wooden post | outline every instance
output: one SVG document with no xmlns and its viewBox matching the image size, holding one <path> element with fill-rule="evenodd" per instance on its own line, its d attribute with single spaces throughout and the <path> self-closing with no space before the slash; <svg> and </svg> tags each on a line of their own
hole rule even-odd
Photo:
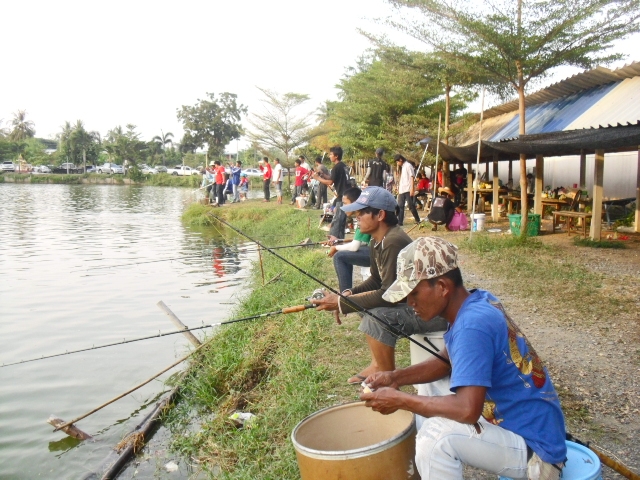
<svg viewBox="0 0 640 480">
<path fill-rule="evenodd" d="M 579 183 L 580 189 L 584 189 L 586 186 L 586 155 L 585 150 L 581 150 L 580 153 L 580 174 Z"/>
<path fill-rule="evenodd" d="M 266 285 L 265 284 L 265 277 L 263 264 L 261 252 L 262 248 L 261 246 L 258 247 L 259 261 L 261 271 L 262 281 L 262 286 Z"/>
<path fill-rule="evenodd" d="M 595 241 L 599 241 L 601 238 L 602 211 L 603 189 L 604 156 L 604 150 L 595 150 L 595 156 L 594 175 L 592 216 L 590 230 L 590 238 Z"/>
<path fill-rule="evenodd" d="M 509 183 L 511 190 L 513 187 L 513 161 L 511 160 L 509 160 L 508 167 L 508 185 Z"/>
<path fill-rule="evenodd" d="M 640 233 L 640 146 L 638 146 L 638 169 L 636 175 L 636 233 Z"/>
<path fill-rule="evenodd" d="M 543 215 L 543 210 L 542 199 L 541 194 L 544 187 L 543 185 L 544 179 L 544 159 L 542 155 L 536 155 L 536 174 L 535 183 L 534 206 L 534 214 Z"/>
<path fill-rule="evenodd" d="M 179 330 L 186 330 L 188 327 L 181 322 L 179 318 L 175 315 L 163 301 L 159 301 L 157 304 L 158 307 L 166 313 L 171 321 L 176 327 Z M 198 347 L 202 344 L 201 343 L 198 338 L 193 335 L 190 331 L 186 331 L 182 333 L 189 341 L 193 346 Z"/>
<path fill-rule="evenodd" d="M 498 222 L 499 212 L 499 183 L 498 166 L 498 162 L 499 158 L 497 154 L 494 154 L 493 161 L 493 191 L 492 214 L 492 219 L 494 222 Z"/>
<path fill-rule="evenodd" d="M 467 212 L 471 213 L 472 209 L 473 189 L 473 178 L 472 163 L 468 162 L 467 165 L 467 194 L 466 198 L 467 204 Z M 477 179 L 478 172 L 476 172 L 476 177 Z"/>
</svg>

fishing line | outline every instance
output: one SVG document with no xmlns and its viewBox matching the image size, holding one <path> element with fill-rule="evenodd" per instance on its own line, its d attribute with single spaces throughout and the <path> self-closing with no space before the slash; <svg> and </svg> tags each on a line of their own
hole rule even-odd
<svg viewBox="0 0 640 480">
<path fill-rule="evenodd" d="M 310 278 L 341 298 L 351 306 L 361 312 L 365 313 L 387 328 L 387 330 L 398 338 L 406 338 L 411 342 L 428 352 L 448 365 L 450 365 L 450 361 L 409 336 L 386 321 L 378 317 L 358 304 L 334 289 L 324 282 L 307 272 L 288 260 L 243 232 L 234 226 L 210 212 L 207 212 L 207 214 L 259 246 L 297 270 L 304 275 Z"/>
<path fill-rule="evenodd" d="M 287 307 L 276 311 L 264 313 L 247 317 L 190 328 L 186 328 L 179 330 L 151 335 L 143 337 L 138 337 L 133 339 L 96 346 L 39 357 L 0 365 L 0 368 L 27 363 L 62 356 L 88 351 L 114 346 L 126 344 L 144 340 L 156 338 L 183 333 L 185 332 L 245 321 L 261 318 L 274 315 L 293 313 L 316 307 L 316 305 L 308 304 L 310 305 L 300 305 L 291 307 Z"/>
</svg>

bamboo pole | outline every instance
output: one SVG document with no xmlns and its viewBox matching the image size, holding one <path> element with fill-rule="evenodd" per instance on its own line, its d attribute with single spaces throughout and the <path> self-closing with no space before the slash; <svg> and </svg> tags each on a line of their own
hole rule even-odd
<svg viewBox="0 0 640 480">
<path fill-rule="evenodd" d="M 265 277 L 263 263 L 261 252 L 261 247 L 259 247 L 258 250 L 259 258 L 259 262 L 261 271 L 262 281 L 262 286 L 266 285 L 265 284 Z"/>
<path fill-rule="evenodd" d="M 477 192 L 479 185 L 480 176 L 479 173 L 479 169 L 481 153 L 482 131 L 483 122 L 484 104 L 484 97 L 485 91 L 484 86 L 482 90 L 481 101 L 481 112 L 479 129 L 478 146 L 476 164 L 476 174 L 475 179 L 472 186 L 473 190 L 472 207 L 471 216 L 471 224 L 469 240 L 472 238 L 474 215 L 475 215 L 476 201 Z"/>
<path fill-rule="evenodd" d="M 158 307 L 165 312 L 171 321 L 176 327 L 179 330 L 186 330 L 189 328 L 181 322 L 179 318 L 175 315 L 163 301 L 159 301 L 157 304 Z M 189 341 L 193 346 L 198 347 L 202 344 L 201 343 L 198 338 L 189 331 L 184 331 L 183 334 Z"/>
<path fill-rule="evenodd" d="M 207 343 L 200 345 L 200 346 L 185 356 L 170 365 L 138 385 L 115 397 L 99 406 L 84 414 L 56 427 L 54 432 L 65 428 L 87 417 L 118 400 L 142 387 L 169 370 L 180 364 L 187 359 Z"/>
</svg>

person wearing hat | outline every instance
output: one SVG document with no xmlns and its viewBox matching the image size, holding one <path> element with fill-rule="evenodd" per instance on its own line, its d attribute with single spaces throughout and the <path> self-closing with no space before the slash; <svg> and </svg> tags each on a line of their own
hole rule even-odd
<svg viewBox="0 0 640 480">
<path fill-rule="evenodd" d="M 415 186 L 414 182 L 415 172 L 414 165 L 400 154 L 396 154 L 394 159 L 401 168 L 400 180 L 398 187 L 398 200 L 397 202 L 399 207 L 398 222 L 398 226 L 403 226 L 405 203 L 408 203 L 408 207 L 413 216 L 416 223 L 417 224 L 421 222 L 415 203 Z"/>
<path fill-rule="evenodd" d="M 372 391 L 360 395 L 365 405 L 382 414 L 389 414 L 401 409 L 415 413 L 422 422 L 416 437 L 416 465 L 422 479 L 463 479 L 463 463 L 504 477 L 554 480 L 559 478 L 566 457 L 565 424 L 557 393 L 546 368 L 522 332 L 493 295 L 485 290 L 468 290 L 464 287 L 457 257 L 457 247 L 439 237 L 424 237 L 416 240 L 399 253 L 397 261 L 397 279 L 385 292 L 383 299 L 389 302 L 405 300 L 426 324 L 439 316 L 444 317 L 450 326 L 444 336 L 445 346 L 438 354 L 450 360 L 450 365 L 435 357 L 407 368 L 372 374 L 364 381 Z M 400 386 L 433 382 L 449 374 L 452 396 L 419 396 L 399 391 Z"/>
<path fill-rule="evenodd" d="M 365 188 L 355 202 L 340 207 L 345 212 L 355 212 L 361 233 L 371 235 L 370 248 L 370 277 L 360 284 L 341 293 L 350 301 L 332 293 L 321 299 L 311 299 L 318 306 L 318 310 L 336 311 L 343 314 L 359 311 L 351 302 L 368 311 L 363 313 L 359 329 L 365 333 L 372 358 L 370 364 L 360 372 L 347 380 L 349 384 L 358 384 L 373 372 L 392 370 L 395 368 L 395 346 L 397 338 L 387 327 L 372 316 L 380 317 L 390 324 L 408 334 L 443 331 L 447 323 L 442 319 L 430 323 L 422 322 L 404 302 L 396 303 L 383 299 L 383 295 L 396 279 L 396 264 L 398 253 L 411 242 L 411 238 L 397 224 L 397 204 L 392 194 L 380 187 Z"/>
<path fill-rule="evenodd" d="M 435 226 L 431 229 L 436 232 L 438 225 L 444 225 L 445 229 L 449 231 L 449 225 L 453 219 L 456 211 L 455 206 L 449 196 L 453 197 L 453 192 L 447 187 L 440 187 L 438 190 L 439 195 L 432 201 L 432 206 L 426 219 Z"/>
<path fill-rule="evenodd" d="M 369 161 L 363 182 L 363 186 L 375 186 L 384 187 L 384 182 L 385 172 L 389 172 L 390 169 L 388 164 L 382 158 L 385 150 L 381 147 L 376 149 L 375 154 L 375 158 Z"/>
</svg>

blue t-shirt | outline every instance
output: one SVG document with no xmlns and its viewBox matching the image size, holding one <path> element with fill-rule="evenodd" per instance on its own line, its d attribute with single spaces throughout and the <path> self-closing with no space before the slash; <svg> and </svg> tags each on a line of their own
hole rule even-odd
<svg viewBox="0 0 640 480">
<path fill-rule="evenodd" d="M 232 183 L 232 185 L 239 185 L 240 183 L 241 167 L 233 166 L 231 168 L 231 177 L 230 179 Z"/>
<path fill-rule="evenodd" d="M 557 394 L 547 371 L 534 350 L 517 326 L 506 314 L 497 299 L 487 291 L 474 290 L 462 305 L 453 324 L 444 336 L 452 367 L 451 380 L 451 390 L 464 386 L 482 386 L 487 388 L 482 416 L 489 422 L 498 425 L 523 437 L 526 443 L 544 462 L 559 463 L 565 461 L 566 453 L 564 419 Z"/>
</svg>

